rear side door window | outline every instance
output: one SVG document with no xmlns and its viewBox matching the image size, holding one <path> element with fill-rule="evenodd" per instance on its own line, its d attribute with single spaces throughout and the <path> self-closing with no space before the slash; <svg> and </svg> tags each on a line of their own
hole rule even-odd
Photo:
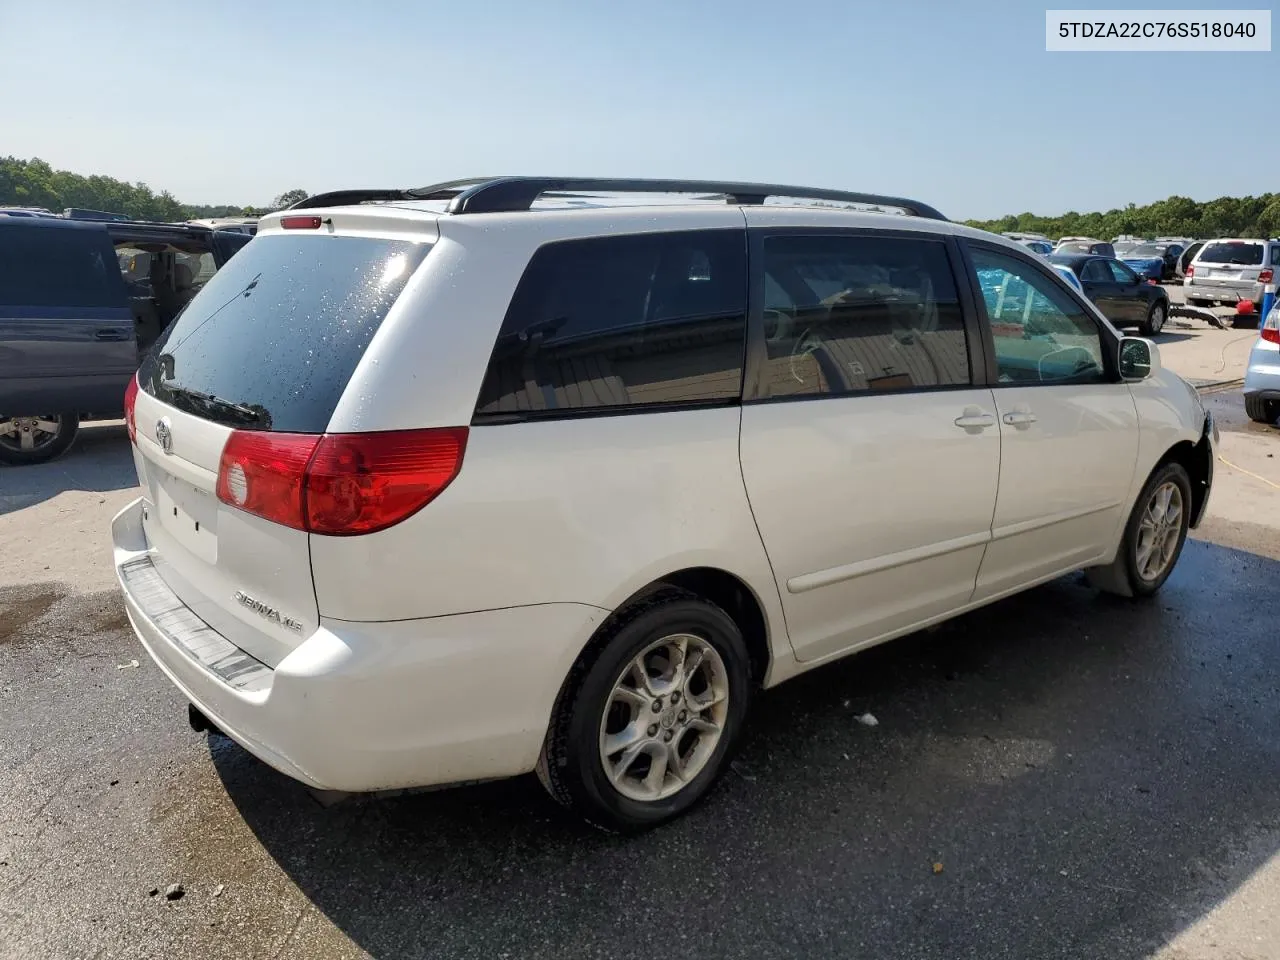
<svg viewBox="0 0 1280 960">
<path fill-rule="evenodd" d="M 763 242 L 765 361 L 759 388 L 760 398 L 823 396 L 970 386 L 972 380 L 967 338 L 953 274 L 944 241 L 856 234 L 768 235 Z"/>
<path fill-rule="evenodd" d="M 999 383 L 1099 383 L 1107 380 L 1101 332 L 1092 318 L 1048 277 L 1018 259 L 976 246 L 970 250 L 993 337 Z"/>
<path fill-rule="evenodd" d="M 639 410 L 734 403 L 740 399 L 746 335 L 746 231 L 707 230 L 577 239 L 546 244 L 534 254 L 515 292 L 493 351 L 475 411 L 478 420 L 521 416 L 569 416 L 602 411 Z"/>
<path fill-rule="evenodd" d="M 1097 284 L 1110 284 L 1114 282 L 1112 274 L 1101 260 L 1089 260 L 1083 267 L 1081 273 L 1082 282 Z"/>
<path fill-rule="evenodd" d="M 1109 270 L 1115 282 L 1123 286 L 1130 286 L 1134 285 L 1138 282 L 1137 275 L 1131 269 L 1121 262 L 1114 260 L 1102 261 Z"/>
</svg>

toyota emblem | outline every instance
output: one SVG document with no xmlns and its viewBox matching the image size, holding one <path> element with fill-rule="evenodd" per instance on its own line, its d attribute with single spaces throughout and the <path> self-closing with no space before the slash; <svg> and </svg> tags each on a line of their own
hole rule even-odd
<svg viewBox="0 0 1280 960">
<path fill-rule="evenodd" d="M 155 433 L 156 441 L 166 455 L 172 453 L 172 441 L 171 426 L 167 417 L 164 417 L 157 421 L 155 428 Z"/>
</svg>

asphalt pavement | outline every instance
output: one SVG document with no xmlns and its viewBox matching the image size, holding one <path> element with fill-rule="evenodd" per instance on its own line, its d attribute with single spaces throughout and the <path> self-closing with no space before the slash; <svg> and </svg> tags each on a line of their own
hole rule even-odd
<svg viewBox="0 0 1280 960">
<path fill-rule="evenodd" d="M 0 957 L 8 958 L 689 957 L 1235 958 L 1280 956 L 1280 793 L 1277 789 L 1280 656 L 1275 620 L 1280 613 L 1280 476 L 1270 455 L 1280 431 L 1247 422 L 1236 391 L 1209 397 L 1241 464 L 1222 467 L 1209 518 L 1157 599 L 1139 603 L 1100 596 L 1075 575 L 799 678 L 758 698 L 740 756 L 717 790 L 687 818 L 636 839 L 596 833 L 552 805 L 532 778 L 456 790 L 326 806 L 225 739 L 189 731 L 183 700 L 130 635 L 119 596 L 94 573 L 107 559 L 93 553 L 67 578 L 62 541 L 127 497 L 128 447 L 106 431 L 44 473 L 47 482 L 0 477 L 0 701 Z M 37 515 L 57 534 L 48 554 L 40 536 L 13 518 Z M 12 551 L 22 529 L 26 574 L 19 582 Z M 1251 501 L 1230 484 L 1251 484 Z"/>
</svg>

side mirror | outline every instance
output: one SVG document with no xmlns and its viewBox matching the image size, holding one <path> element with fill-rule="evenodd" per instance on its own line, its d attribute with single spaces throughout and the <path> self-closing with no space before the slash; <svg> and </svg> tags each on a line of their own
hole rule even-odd
<svg viewBox="0 0 1280 960">
<path fill-rule="evenodd" d="M 1155 345 L 1148 339 L 1137 337 L 1122 337 L 1119 343 L 1118 354 L 1118 364 L 1121 377 L 1125 382 L 1136 382 L 1148 379 L 1159 366 L 1155 358 Z"/>
</svg>

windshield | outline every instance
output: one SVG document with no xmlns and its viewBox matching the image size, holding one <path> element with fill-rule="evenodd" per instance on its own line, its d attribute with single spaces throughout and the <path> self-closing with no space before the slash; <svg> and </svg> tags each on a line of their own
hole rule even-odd
<svg viewBox="0 0 1280 960">
<path fill-rule="evenodd" d="M 406 283 L 429 250 L 428 244 L 368 237 L 269 235 L 256 237 L 211 278 L 155 345 L 138 372 L 141 388 L 165 402 L 208 419 L 267 430 L 307 433 L 323 432 L 364 351 Z"/>
<path fill-rule="evenodd" d="M 1224 242 L 1207 244 L 1196 259 L 1200 262 L 1209 263 L 1223 263 L 1239 265 L 1260 265 L 1263 261 L 1263 246 L 1259 243 L 1239 241 Z"/>
</svg>

